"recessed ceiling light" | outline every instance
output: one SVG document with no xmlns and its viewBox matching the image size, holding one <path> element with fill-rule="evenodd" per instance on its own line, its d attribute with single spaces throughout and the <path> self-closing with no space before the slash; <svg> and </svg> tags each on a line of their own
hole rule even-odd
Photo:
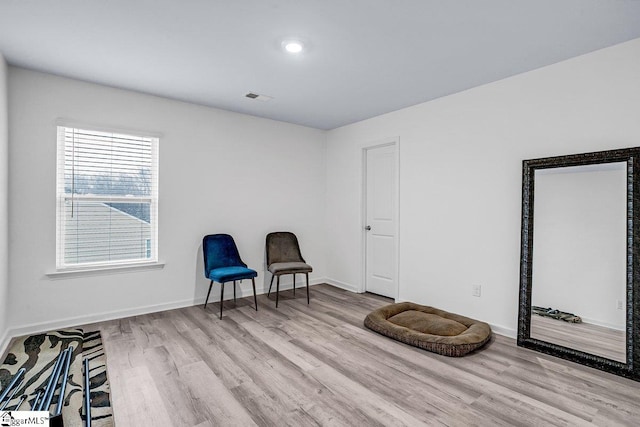
<svg viewBox="0 0 640 427">
<path fill-rule="evenodd" d="M 304 43 L 298 40 L 293 40 L 289 39 L 291 40 L 285 40 L 282 44 L 283 48 L 289 53 L 296 54 L 301 53 L 304 49 Z"/>
</svg>

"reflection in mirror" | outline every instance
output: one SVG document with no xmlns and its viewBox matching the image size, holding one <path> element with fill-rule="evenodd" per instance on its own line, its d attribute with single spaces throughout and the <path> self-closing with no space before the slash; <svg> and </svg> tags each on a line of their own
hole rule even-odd
<svg viewBox="0 0 640 427">
<path fill-rule="evenodd" d="M 627 279 L 626 275 L 627 225 L 627 162 L 617 162 L 582 166 L 562 167 L 535 170 L 534 238 L 531 289 L 531 338 L 537 339 L 617 361 L 626 363 L 626 299 Z"/>
</svg>

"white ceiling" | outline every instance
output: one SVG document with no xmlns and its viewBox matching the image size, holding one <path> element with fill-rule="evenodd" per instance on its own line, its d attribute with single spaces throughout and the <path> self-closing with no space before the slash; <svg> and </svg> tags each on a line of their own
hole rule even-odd
<svg viewBox="0 0 640 427">
<path fill-rule="evenodd" d="M 10 64 L 55 74 L 322 129 L 330 129 L 497 80 L 632 39 L 640 37 L 640 0 L 224 0 L 0 0 L 0 50 Z M 280 44 L 284 38 L 294 36 L 304 39 L 309 49 L 299 58 L 284 53 Z M 253 101 L 243 96 L 250 91 L 274 97 L 270 102 Z"/>
</svg>

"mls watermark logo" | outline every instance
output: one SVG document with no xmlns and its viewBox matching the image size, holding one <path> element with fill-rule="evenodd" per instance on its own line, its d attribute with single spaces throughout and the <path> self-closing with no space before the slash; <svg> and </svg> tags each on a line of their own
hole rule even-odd
<svg viewBox="0 0 640 427">
<path fill-rule="evenodd" d="M 49 427 L 49 411 L 7 411 L 5 412 L 0 412 L 0 426 L 4 427 L 23 426 L 38 426 Z"/>
</svg>

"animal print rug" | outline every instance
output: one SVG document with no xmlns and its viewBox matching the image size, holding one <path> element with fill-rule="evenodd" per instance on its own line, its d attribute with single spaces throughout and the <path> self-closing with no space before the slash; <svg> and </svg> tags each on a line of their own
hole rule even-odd
<svg viewBox="0 0 640 427">
<path fill-rule="evenodd" d="M 81 329 L 66 329 L 45 333 L 26 336 L 14 339 L 6 357 L 0 368 L 0 390 L 4 389 L 18 370 L 24 366 L 26 370 L 24 381 L 5 410 L 30 410 L 39 389 L 44 389 L 51 374 L 57 357 L 62 351 L 70 346 L 74 347 L 65 394 L 62 416 L 65 427 L 83 427 L 86 417 L 83 406 L 83 391 L 84 383 L 82 369 L 82 359 L 89 357 L 91 394 L 91 418 L 93 427 L 110 427 L 114 426 L 106 368 L 106 358 L 99 331 L 85 332 Z M 54 395 L 52 402 L 52 411 L 58 401 L 58 395 Z M 17 406 L 23 396 L 27 396 L 18 409 Z"/>
</svg>

